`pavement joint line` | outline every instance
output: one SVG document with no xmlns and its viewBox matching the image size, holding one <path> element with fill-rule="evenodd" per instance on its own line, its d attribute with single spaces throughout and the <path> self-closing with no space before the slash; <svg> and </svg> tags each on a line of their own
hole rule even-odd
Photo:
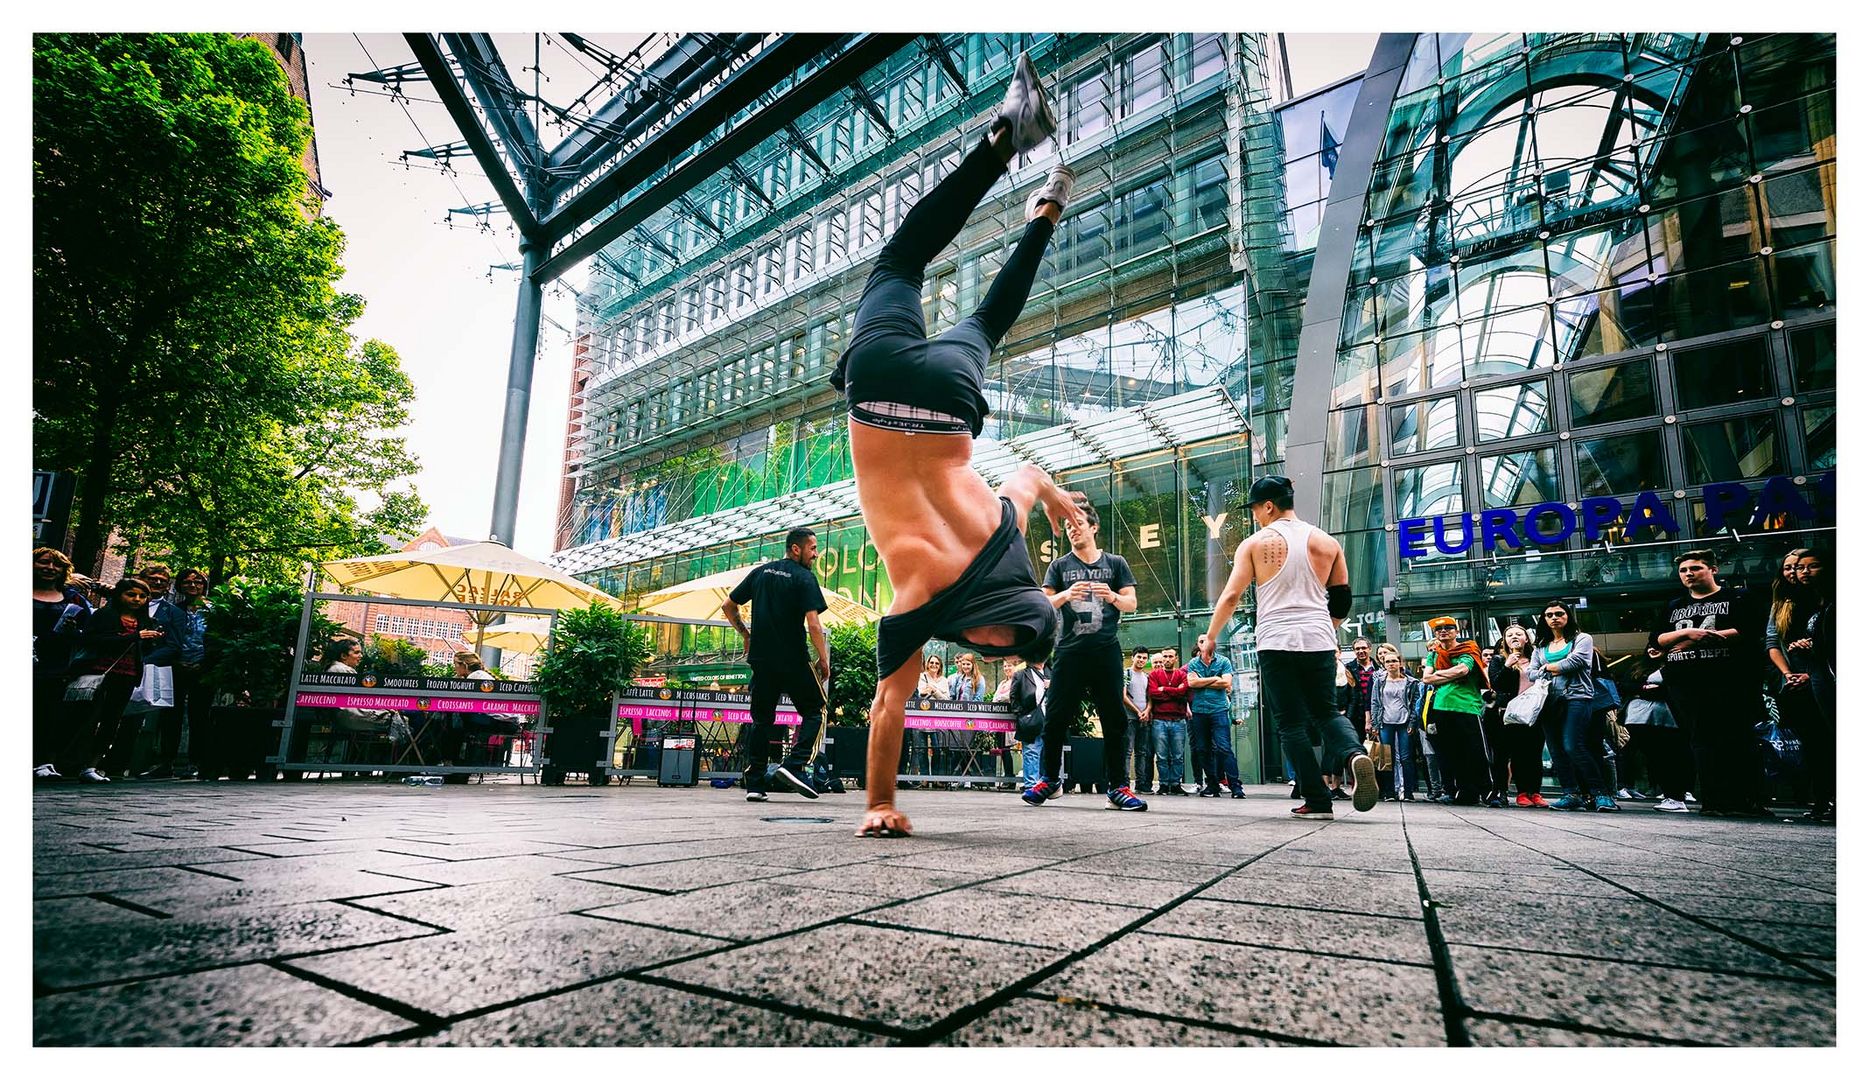
<svg viewBox="0 0 1869 1080">
<path fill-rule="evenodd" d="M 688 983 L 639 970 L 618 976 L 632 981 L 758 1008 L 806 1020 L 904 1041 L 913 1033 L 911 1029 L 767 998 L 761 998 L 734 991 Z"/>
<path fill-rule="evenodd" d="M 1533 1026 L 1596 1036 L 1635 1039 L 1673 1046 L 1700 1047 L 1718 1045 L 1700 1041 L 1606 1027 L 1553 1018 L 1532 1017 L 1515 1014 L 1469 1009 L 1466 1015 L 1471 1019 L 1518 1025 Z"/>
<path fill-rule="evenodd" d="M 429 1011 L 310 970 L 296 967 L 284 961 L 261 961 L 262 965 L 342 995 L 420 1026 L 438 1025 L 441 1021 L 439 1017 Z"/>
<path fill-rule="evenodd" d="M 1834 898 L 1836 894 L 1835 890 L 1825 890 L 1807 883 L 1788 880 L 1733 867 L 1728 864 L 1716 863 L 1686 855 L 1655 852 L 1647 848 L 1613 839 L 1580 832 L 1555 825 L 1540 824 L 1541 828 L 1611 844 L 1647 854 L 1668 858 L 1678 858 L 1754 878 L 1809 891 Z M 1486 829 L 1490 834 L 1536 851 L 1540 850 L 1492 829 Z M 1547 857 L 1560 859 L 1573 867 L 1578 865 L 1555 854 Z M 1468 819 L 1460 818 L 1477 827 L 1486 828 Z"/>
<path fill-rule="evenodd" d="M 1622 956 L 1608 956 L 1494 943 L 1449 939 L 1450 945 L 1496 951 L 1533 954 L 1540 956 L 1582 960 L 1596 962 L 1608 961 L 1640 967 L 1648 967 L 1735 978 L 1758 979 L 1818 987 L 1830 985 L 1815 978 L 1771 972 L 1746 971 L 1664 961 L 1637 960 Z"/>
<path fill-rule="evenodd" d="M 1379 918 L 1413 923 L 1421 921 L 1420 916 L 1388 914 L 1330 907 L 1325 907 L 1254 900 L 1245 900 L 1215 896 L 1198 896 L 1193 899 L 1219 903 L 1348 915 L 1363 918 Z"/>
<path fill-rule="evenodd" d="M 33 995 L 35 999 L 58 995 L 76 993 L 168 978 L 202 974 L 257 964 L 271 964 L 420 939 L 440 935 L 434 934 L 412 934 L 408 936 L 324 949 L 315 949 L 265 958 L 252 958 L 235 961 L 205 964 L 59 987 L 47 986 L 35 975 Z"/>
<path fill-rule="evenodd" d="M 169 919 L 174 916 L 170 913 L 162 911 L 115 896 L 107 892 L 93 892 L 83 894 L 99 901 L 128 910 L 159 919 Z"/>
<path fill-rule="evenodd" d="M 618 925 L 624 925 L 665 931 L 672 929 L 666 925 L 647 923 L 605 915 L 591 909 L 586 909 L 567 913 L 569 914 Z M 681 930 L 673 932 L 709 939 L 736 946 L 745 944 L 742 940 L 696 930 Z"/>
<path fill-rule="evenodd" d="M 1362 961 L 1377 964 L 1428 969 L 1433 966 L 1430 962 L 1381 958 L 1362 953 L 1352 953 L 1274 944 L 1208 937 L 1163 930 L 1142 929 L 1135 932 L 1146 935 L 1198 942 L 1205 944 L 1224 944 L 1235 947 L 1312 956 L 1322 959 L 1338 959 Z"/>
<path fill-rule="evenodd" d="M 1470 1047 L 1472 1042 L 1464 1020 L 1466 1007 L 1460 995 L 1447 943 L 1441 931 L 1432 896 L 1420 863 L 1419 857 L 1409 832 L 1407 815 L 1404 811 L 1401 816 L 1403 840 L 1413 867 L 1423 914 L 1422 924 L 1429 948 L 1449 1046 Z"/>
<path fill-rule="evenodd" d="M 1032 991 L 1017 994 L 1016 999 L 1040 1001 L 1088 1011 L 1096 1011 L 1162 1022 L 1171 1022 L 1199 1028 L 1274 1040 L 1292 1045 L 1316 1047 L 1333 1047 L 1343 1045 L 1330 1041 L 1213 1020 L 1181 1016 L 1109 1003 L 1094 999 Z"/>
<path fill-rule="evenodd" d="M 1560 856 L 1549 856 L 1557 858 L 1581 872 L 1716 933 L 1723 935 L 1781 962 L 1809 973 L 1831 986 L 1836 984 L 1835 976 L 1820 970 L 1789 953 L 1739 933 L 1703 917 L 1683 910 L 1671 904 Z M 1524 842 L 1504 835 L 1483 825 L 1469 822 L 1475 827 L 1509 843 L 1536 851 L 1540 850 Z"/>
<path fill-rule="evenodd" d="M 441 934 L 451 934 L 459 932 L 455 928 L 449 927 L 393 912 L 376 909 L 348 899 L 334 899 L 328 901 L 324 901 L 348 907 L 371 914 L 390 918 L 403 922 L 437 931 Z M 345 949 L 371 947 L 368 945 L 345 946 Z M 403 894 L 378 894 L 386 896 Z M 327 951 L 345 951 L 339 949 Z M 412 890 L 418 892 L 427 890 Z"/>
<path fill-rule="evenodd" d="M 962 1008 L 916 1032 L 912 1040 L 905 1040 L 907 1045 L 925 1046 L 952 1033 L 998 1008 L 1006 1002 L 1095 953 L 1127 934 L 1136 931 L 1185 903 L 1201 890 L 1288 845 L 1316 834 L 1328 825 L 1319 824 L 1194 886 L 1184 893 L 1084 947 L 1067 953 L 1059 959 L 968 1006 Z"/>
<path fill-rule="evenodd" d="M 1029 941 L 1022 941 L 999 937 L 990 937 L 950 930 L 884 922 L 857 915 L 845 917 L 846 924 L 864 926 L 872 928 L 913 933 L 961 941 L 976 942 L 999 945 L 1014 945 L 1038 950 L 1057 951 L 1058 947 Z"/>
</svg>

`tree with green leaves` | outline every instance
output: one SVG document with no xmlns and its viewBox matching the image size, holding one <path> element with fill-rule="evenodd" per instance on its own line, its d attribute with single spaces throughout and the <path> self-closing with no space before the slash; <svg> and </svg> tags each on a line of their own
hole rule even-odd
<svg viewBox="0 0 1869 1080">
<path fill-rule="evenodd" d="M 379 537 L 414 533 L 426 510 L 403 482 L 416 466 L 394 429 L 405 422 L 413 390 L 392 347 L 354 341 L 349 329 L 362 313 L 362 298 L 337 291 L 344 237 L 335 223 L 317 216 L 302 161 L 310 136 L 310 117 L 270 50 L 258 42 L 225 34 L 45 34 L 34 38 L 34 464 L 76 474 L 74 556 L 81 568 L 96 568 L 111 527 L 179 561 L 206 565 L 217 579 L 237 569 L 261 577 L 290 577 L 303 560 L 386 551 Z"/>
</svg>

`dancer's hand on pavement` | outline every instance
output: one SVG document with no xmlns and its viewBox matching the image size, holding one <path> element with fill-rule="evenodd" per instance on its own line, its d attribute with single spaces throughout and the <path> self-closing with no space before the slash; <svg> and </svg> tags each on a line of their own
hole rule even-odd
<svg viewBox="0 0 1869 1080">
<path fill-rule="evenodd" d="M 861 838 L 884 838 L 905 837 L 911 834 L 912 830 L 907 817 L 892 807 L 880 807 L 866 811 L 861 827 L 854 834 Z"/>
</svg>

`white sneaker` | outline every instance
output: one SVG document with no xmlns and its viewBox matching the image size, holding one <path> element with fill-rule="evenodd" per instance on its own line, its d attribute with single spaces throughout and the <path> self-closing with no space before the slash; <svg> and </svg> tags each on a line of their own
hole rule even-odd
<svg viewBox="0 0 1869 1080">
<path fill-rule="evenodd" d="M 1061 163 L 1053 166 L 1045 183 L 1033 192 L 1028 201 L 1027 210 L 1028 219 L 1037 216 L 1037 211 L 1043 202 L 1052 202 L 1058 205 L 1061 211 L 1066 208 L 1076 177 L 1075 170 Z"/>
<path fill-rule="evenodd" d="M 80 775 L 81 780 L 91 783 L 109 783 L 111 779 L 94 767 L 83 770 Z"/>
<path fill-rule="evenodd" d="M 1665 798 L 1652 808 L 1659 812 L 1678 813 L 1685 813 L 1689 810 L 1684 802 L 1670 798 Z"/>
<path fill-rule="evenodd" d="M 995 121 L 1006 122 L 1014 149 L 1021 152 L 1035 148 L 1052 136 L 1058 125 L 1055 113 L 1045 94 L 1028 54 L 1020 54 Z"/>
<path fill-rule="evenodd" d="M 46 779 L 61 778 L 61 774 L 58 772 L 53 764 L 48 763 L 35 767 L 33 775 L 35 779 Z"/>
</svg>

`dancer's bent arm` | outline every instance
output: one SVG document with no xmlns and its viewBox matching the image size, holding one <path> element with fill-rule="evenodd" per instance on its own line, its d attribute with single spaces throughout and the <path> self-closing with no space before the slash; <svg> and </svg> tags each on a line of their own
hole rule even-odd
<svg viewBox="0 0 1869 1080">
<path fill-rule="evenodd" d="M 1068 521 L 1086 521 L 1084 513 L 1067 492 L 1057 486 L 1047 472 L 1035 465 L 1027 464 L 1022 466 L 999 487 L 997 495 L 1010 501 L 1017 512 L 1015 516 L 1021 530 L 1025 532 L 1027 519 L 1035 506 L 1042 506 L 1055 536 L 1065 537 L 1065 526 Z"/>
</svg>

